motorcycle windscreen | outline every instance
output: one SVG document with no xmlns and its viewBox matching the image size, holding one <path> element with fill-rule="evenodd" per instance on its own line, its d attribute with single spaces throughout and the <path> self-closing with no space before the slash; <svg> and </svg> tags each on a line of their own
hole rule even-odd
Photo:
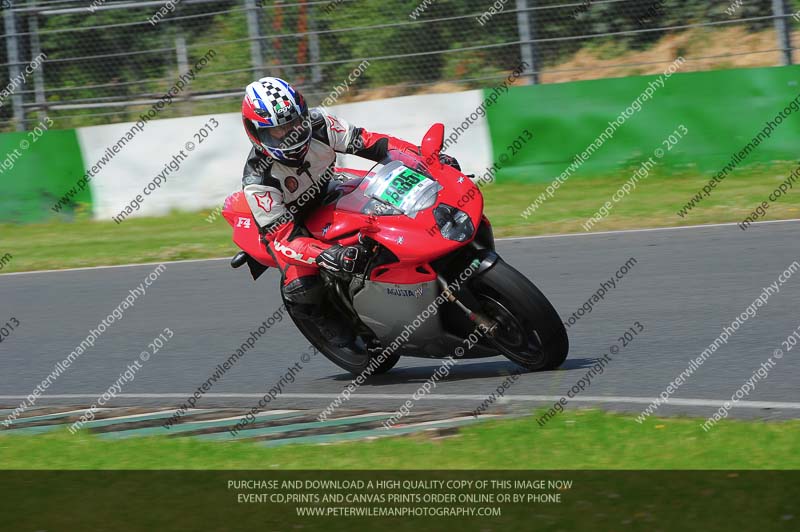
<svg viewBox="0 0 800 532">
<path fill-rule="evenodd" d="M 365 178 L 358 189 L 339 200 L 337 208 L 373 215 L 395 215 L 402 214 L 414 219 L 417 213 L 434 205 L 442 186 L 425 173 L 408 167 L 398 160 L 391 160 L 376 170 L 377 166 Z"/>
</svg>

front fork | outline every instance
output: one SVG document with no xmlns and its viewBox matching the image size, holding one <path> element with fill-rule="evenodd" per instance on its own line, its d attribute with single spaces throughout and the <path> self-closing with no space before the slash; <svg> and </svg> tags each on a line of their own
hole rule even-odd
<svg viewBox="0 0 800 532">
<path fill-rule="evenodd" d="M 470 308 L 452 292 L 445 279 L 439 274 L 437 279 L 442 289 L 442 294 L 448 302 L 452 303 L 463 312 L 470 321 L 477 324 L 491 339 L 495 335 L 498 326 L 497 322 L 486 316 L 483 313 L 474 311 Z M 472 271 L 464 282 L 468 282 L 475 277 L 481 275 L 493 266 L 500 258 L 494 251 L 487 249 L 478 249 L 477 256 L 470 264 Z"/>
</svg>

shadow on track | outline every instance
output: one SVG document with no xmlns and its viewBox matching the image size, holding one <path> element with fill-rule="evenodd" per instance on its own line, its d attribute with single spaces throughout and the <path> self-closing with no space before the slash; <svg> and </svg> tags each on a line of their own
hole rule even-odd
<svg viewBox="0 0 800 532">
<path fill-rule="evenodd" d="M 512 362 L 504 360 L 498 360 L 489 362 L 474 362 L 466 361 L 449 368 L 449 374 L 439 379 L 439 382 L 455 382 L 473 379 L 496 378 L 503 378 L 517 372 L 521 374 L 528 374 L 530 373 Z M 389 373 L 372 377 L 367 380 L 365 384 L 377 386 L 413 383 L 422 383 L 429 379 L 441 366 L 440 364 L 412 367 L 396 367 Z M 557 371 L 585 369 L 594 365 L 598 359 L 592 358 L 567 359 Z M 324 377 L 318 380 L 331 379 L 335 381 L 348 382 L 354 378 L 350 373 L 341 373 L 328 377 Z M 533 373 L 544 375 L 554 373 L 550 371 Z"/>
</svg>

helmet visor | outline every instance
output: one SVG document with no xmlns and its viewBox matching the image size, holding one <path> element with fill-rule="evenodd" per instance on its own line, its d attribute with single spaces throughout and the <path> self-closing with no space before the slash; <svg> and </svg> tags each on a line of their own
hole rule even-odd
<svg viewBox="0 0 800 532">
<path fill-rule="evenodd" d="M 302 145 L 307 141 L 311 134 L 311 128 L 303 116 L 299 116 L 286 124 L 269 127 L 257 127 L 256 132 L 259 139 L 263 144 L 271 148 L 282 150 L 290 150 Z"/>
</svg>

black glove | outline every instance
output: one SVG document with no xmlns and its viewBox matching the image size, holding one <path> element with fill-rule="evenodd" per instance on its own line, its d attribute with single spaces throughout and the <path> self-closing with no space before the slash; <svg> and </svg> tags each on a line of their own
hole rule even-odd
<svg viewBox="0 0 800 532">
<path fill-rule="evenodd" d="M 460 165 L 456 158 L 453 157 L 444 153 L 439 153 L 439 160 L 441 164 L 448 165 L 454 168 L 459 171 L 461 171 Z"/>
<path fill-rule="evenodd" d="M 366 249 L 362 244 L 344 247 L 337 243 L 321 253 L 316 260 L 317 265 L 322 269 L 342 278 L 346 278 L 363 272 L 368 259 Z"/>
</svg>

